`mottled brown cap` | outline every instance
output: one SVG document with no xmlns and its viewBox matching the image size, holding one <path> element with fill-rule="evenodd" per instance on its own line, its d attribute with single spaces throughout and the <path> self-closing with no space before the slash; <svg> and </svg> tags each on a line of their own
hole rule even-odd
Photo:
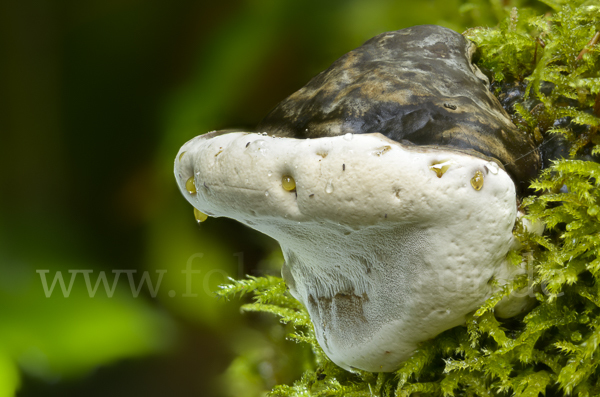
<svg viewBox="0 0 600 397">
<path fill-rule="evenodd" d="M 395 141 L 420 145 L 440 146 L 461 150 L 472 150 L 499 161 L 513 178 L 518 191 L 523 191 L 531 178 L 536 176 L 540 168 L 540 157 L 532 138 L 519 131 L 489 89 L 489 81 L 470 61 L 476 46 L 460 34 L 444 27 L 432 25 L 423 25 L 378 35 L 334 62 L 332 66 L 312 79 L 309 83 L 277 105 L 260 123 L 256 129 L 277 136 L 304 138 L 313 138 L 353 133 L 357 134 L 379 132 Z"/>
</svg>

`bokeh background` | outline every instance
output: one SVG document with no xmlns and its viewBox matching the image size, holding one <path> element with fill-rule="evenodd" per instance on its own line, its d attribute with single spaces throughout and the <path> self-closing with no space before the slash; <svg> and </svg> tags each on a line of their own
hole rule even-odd
<svg viewBox="0 0 600 397">
<path fill-rule="evenodd" d="M 377 34 L 418 24 L 439 24 L 461 32 L 473 25 L 493 26 L 521 1 L 487 0 L 230 0 L 219 2 L 183 0 L 8 0 L 0 3 L 0 396 L 260 396 L 276 383 L 290 383 L 304 371 L 295 364 L 295 357 L 311 353 L 285 340 L 286 330 L 269 317 L 239 313 L 239 302 L 222 302 L 211 293 L 229 277 L 279 273 L 282 257 L 275 242 L 227 219 L 211 219 L 197 226 L 190 207 L 177 190 L 171 170 L 177 149 L 193 136 L 216 129 L 237 128 L 250 131 L 269 110 L 340 56 Z M 117 270 L 122 271 L 112 294 L 101 285 L 91 297 L 83 274 L 88 275 L 92 288 L 103 270 L 111 287 Z M 58 283 L 47 298 L 41 276 L 50 285 L 60 270 L 67 289 L 73 276 L 71 292 L 65 297 Z M 130 289 L 129 275 L 137 288 L 145 274 L 157 290 L 143 286 L 138 294 Z M 185 268 L 196 271 L 186 280 Z"/>
</svg>

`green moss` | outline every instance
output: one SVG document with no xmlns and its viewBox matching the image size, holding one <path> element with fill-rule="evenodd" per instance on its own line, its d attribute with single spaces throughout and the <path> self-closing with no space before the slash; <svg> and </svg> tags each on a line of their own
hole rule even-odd
<svg viewBox="0 0 600 397">
<path fill-rule="evenodd" d="M 559 137 L 569 147 L 567 158 L 553 160 L 531 185 L 533 194 L 523 200 L 521 207 L 527 211 L 526 218 L 533 222 L 544 222 L 547 231 L 541 236 L 528 233 L 519 222 L 514 233 L 522 243 L 521 251 L 509 253 L 511 262 L 527 261 L 535 270 L 529 278 L 520 277 L 493 296 L 478 310 L 469 316 L 466 327 L 453 328 L 422 344 L 412 357 L 393 373 L 346 372 L 329 361 L 318 345 L 306 310 L 286 292 L 284 281 L 276 277 L 256 278 L 235 282 L 218 292 L 224 296 L 249 292 L 256 301 L 242 306 L 242 310 L 271 312 L 295 329 L 288 339 L 310 345 L 314 354 L 308 371 L 292 385 L 277 385 L 270 394 L 274 396 L 408 396 L 412 395 L 451 396 L 515 395 L 526 396 L 576 394 L 582 396 L 600 395 L 600 350 L 600 164 L 592 160 L 600 151 L 600 138 L 598 134 L 600 107 L 600 72 L 599 50 L 592 40 L 600 28 L 600 8 L 598 2 L 544 0 L 554 11 L 543 16 L 535 16 L 526 9 L 509 11 L 508 17 L 496 28 L 471 28 L 464 34 L 479 45 L 478 65 L 491 76 L 498 96 L 513 86 L 524 87 L 522 97 L 508 110 L 523 133 L 533 134 L 543 150 Z M 534 286 L 538 303 L 526 316 L 500 321 L 494 315 L 494 307 L 499 300 L 529 284 Z"/>
</svg>

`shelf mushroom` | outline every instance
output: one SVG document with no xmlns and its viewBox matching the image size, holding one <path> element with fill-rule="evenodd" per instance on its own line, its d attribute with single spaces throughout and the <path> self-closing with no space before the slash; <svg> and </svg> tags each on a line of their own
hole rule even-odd
<svg viewBox="0 0 600 397">
<path fill-rule="evenodd" d="M 488 87 L 487 78 L 470 62 L 475 46 L 458 33 L 438 26 L 424 25 L 379 35 L 347 54 L 277 106 L 258 126 L 259 133 L 219 131 L 195 137 L 183 146 L 175 159 L 175 173 L 181 192 L 200 214 L 233 218 L 279 241 L 286 261 L 281 272 L 293 296 L 305 305 L 313 321 L 318 342 L 330 359 L 343 368 L 392 372 L 415 351 L 421 342 L 465 321 L 465 316 L 483 303 L 497 288 L 522 270 L 507 263 L 506 254 L 515 243 L 512 232 L 517 216 L 517 196 L 540 168 L 540 158 L 532 139 L 517 130 Z M 523 311 L 530 301 L 526 297 L 507 300 L 495 308 L 498 315 L 511 316 Z"/>
</svg>

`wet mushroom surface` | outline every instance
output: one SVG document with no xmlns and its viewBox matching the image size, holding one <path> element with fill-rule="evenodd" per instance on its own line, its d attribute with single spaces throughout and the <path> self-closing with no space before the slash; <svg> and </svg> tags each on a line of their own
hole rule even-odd
<svg viewBox="0 0 600 397">
<path fill-rule="evenodd" d="M 330 359 L 343 368 L 392 372 L 415 351 L 419 343 L 464 322 L 466 315 L 479 307 L 495 290 L 524 270 L 509 264 L 505 255 L 517 244 L 512 233 L 517 216 L 517 197 L 540 168 L 540 157 L 532 139 L 518 130 L 489 89 L 486 77 L 470 62 L 475 46 L 458 33 L 438 26 L 424 25 L 379 35 L 347 54 L 277 106 L 257 127 L 258 132 L 213 132 L 194 138 L 181 147 L 175 161 L 175 175 L 182 194 L 194 207 L 199 222 L 209 216 L 233 218 L 279 241 L 286 261 L 282 273 L 292 295 L 306 306 L 314 325 L 317 340 Z M 526 296 L 503 301 L 495 309 L 499 316 L 511 316 L 526 310 L 531 300 Z"/>
</svg>

